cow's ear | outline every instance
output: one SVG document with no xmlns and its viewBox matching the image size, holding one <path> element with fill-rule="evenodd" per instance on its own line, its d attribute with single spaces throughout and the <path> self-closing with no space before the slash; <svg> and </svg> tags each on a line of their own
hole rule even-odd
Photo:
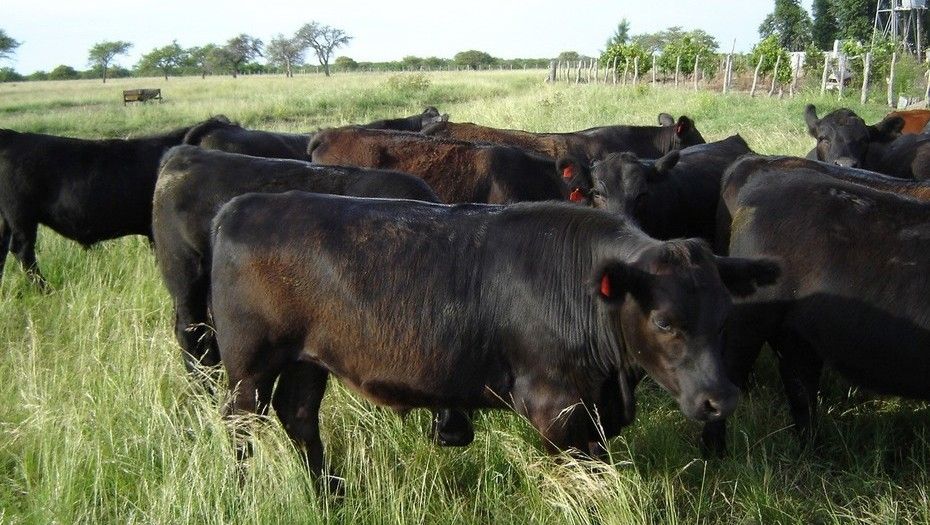
<svg viewBox="0 0 930 525">
<path fill-rule="evenodd" d="M 664 127 L 671 126 L 675 125 L 675 120 L 670 114 L 662 112 L 658 116 L 658 121 L 659 125 Z"/>
<path fill-rule="evenodd" d="M 442 114 L 440 117 L 440 122 L 448 122 L 449 120 L 449 114 Z"/>
<path fill-rule="evenodd" d="M 627 294 L 631 294 L 635 297 L 644 297 L 651 281 L 651 276 L 647 273 L 634 267 L 619 261 L 611 261 L 597 267 L 592 284 L 595 294 L 601 302 L 611 305 L 617 305 L 622 303 Z"/>
<path fill-rule="evenodd" d="M 748 259 L 744 258 L 715 256 L 716 265 L 722 281 L 732 295 L 738 297 L 744 297 L 755 293 L 758 287 L 771 285 L 775 283 L 781 274 L 781 270 L 777 263 L 770 259 Z"/>
<path fill-rule="evenodd" d="M 565 156 L 558 159 L 556 166 L 558 174 L 569 191 L 568 199 L 573 202 L 584 205 L 591 204 L 593 181 L 590 168 L 573 156 Z"/>
<path fill-rule="evenodd" d="M 872 142 L 888 142 L 893 140 L 900 136 L 905 124 L 904 119 L 898 115 L 889 115 L 880 122 L 874 125 L 868 126 L 870 138 Z"/>
<path fill-rule="evenodd" d="M 680 159 L 680 150 L 674 150 L 655 161 L 654 167 L 656 172 L 661 176 L 667 175 L 678 163 Z"/>
<path fill-rule="evenodd" d="M 678 120 L 675 128 L 675 132 L 678 137 L 682 137 L 690 132 L 694 129 L 694 123 L 691 119 L 686 116 L 681 116 Z"/>
<path fill-rule="evenodd" d="M 816 107 L 812 104 L 806 105 L 804 114 L 805 122 L 807 126 L 809 134 L 814 138 L 818 138 L 817 133 L 817 128 L 820 122 L 816 112 Z"/>
</svg>

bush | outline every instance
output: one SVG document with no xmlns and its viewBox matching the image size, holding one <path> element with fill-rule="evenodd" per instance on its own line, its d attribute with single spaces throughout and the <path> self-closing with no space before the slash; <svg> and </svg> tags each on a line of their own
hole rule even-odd
<svg viewBox="0 0 930 525">
<path fill-rule="evenodd" d="M 0 69 L 0 82 L 15 82 L 24 80 L 23 76 L 10 67 L 4 67 Z"/>
<path fill-rule="evenodd" d="M 760 57 L 762 61 L 760 72 L 763 76 L 774 72 L 776 63 L 779 63 L 778 77 L 777 81 L 782 84 L 786 84 L 791 81 L 791 74 L 790 59 L 787 51 L 779 45 L 778 35 L 773 34 L 760 41 L 753 49 L 750 55 L 750 60 L 754 69 L 759 63 Z"/>
<path fill-rule="evenodd" d="M 70 66 L 64 65 L 59 65 L 48 74 L 48 79 L 53 80 L 70 80 L 79 78 L 80 74 L 75 69 Z"/>
<path fill-rule="evenodd" d="M 686 33 L 679 38 L 666 44 L 659 59 L 659 64 L 664 71 L 671 72 L 675 70 L 676 62 L 679 56 L 681 60 L 680 67 L 683 74 L 693 74 L 695 59 L 699 57 L 699 68 L 707 75 L 715 75 L 718 68 L 719 62 L 716 52 L 716 42 L 712 41 L 708 43 L 698 38 L 692 33 Z"/>
<path fill-rule="evenodd" d="M 425 91 L 430 87 L 431 83 L 430 79 L 426 75 L 420 74 L 400 74 L 392 76 L 387 79 L 386 84 L 389 88 L 396 91 L 413 92 Z"/>
<path fill-rule="evenodd" d="M 601 64 L 609 67 L 614 59 L 616 59 L 616 69 L 622 71 L 626 66 L 628 59 L 631 75 L 634 70 L 635 58 L 639 60 L 639 73 L 642 74 L 651 70 L 652 66 L 652 55 L 643 47 L 637 43 L 616 43 L 606 50 L 599 59 Z"/>
</svg>

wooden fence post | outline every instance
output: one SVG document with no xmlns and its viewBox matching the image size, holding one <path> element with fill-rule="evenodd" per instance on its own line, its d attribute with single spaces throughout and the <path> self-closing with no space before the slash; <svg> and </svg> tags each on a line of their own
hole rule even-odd
<svg viewBox="0 0 930 525">
<path fill-rule="evenodd" d="M 676 58 L 676 62 L 675 77 L 674 84 L 676 88 L 678 87 L 679 83 L 680 63 L 681 59 L 680 55 Z"/>
<path fill-rule="evenodd" d="M 652 59 L 652 69 L 651 67 L 652 75 L 652 84 L 654 88 L 656 84 L 656 56 L 653 52 Z M 927 85 L 930 86 L 930 84 Z"/>
<path fill-rule="evenodd" d="M 575 73 L 575 82 L 576 84 L 580 83 L 581 79 L 581 77 L 582 61 L 579 60 L 577 64 L 576 70 Z"/>
<path fill-rule="evenodd" d="M 615 86 L 618 82 L 618 77 L 617 66 L 618 56 L 615 56 L 612 61 L 612 67 L 611 65 L 612 75 L 612 82 Z"/>
<path fill-rule="evenodd" d="M 844 95 L 845 87 L 846 59 L 845 54 L 841 54 L 838 60 L 838 98 L 842 99 Z"/>
<path fill-rule="evenodd" d="M 547 77 L 546 82 L 556 82 L 557 60 L 551 60 L 549 66 L 549 72 Z"/>
<path fill-rule="evenodd" d="M 734 57 L 731 55 L 727 55 L 727 59 L 723 66 L 723 94 L 726 95 L 730 90 L 730 60 Z"/>
<path fill-rule="evenodd" d="M 925 73 L 925 77 L 927 78 L 927 86 L 925 92 L 925 100 L 930 100 L 930 69 L 927 69 L 929 70 Z"/>
<path fill-rule="evenodd" d="M 822 95 L 825 93 L 828 75 L 828 71 L 830 58 L 829 52 L 825 53 L 824 65 L 823 69 L 821 87 L 820 94 Z"/>
<path fill-rule="evenodd" d="M 890 69 L 890 75 L 888 81 L 888 89 L 887 93 L 888 103 L 889 107 L 895 108 L 896 104 L 893 98 L 894 96 L 894 85 L 895 73 L 897 58 L 897 53 L 893 51 L 891 64 Z"/>
<path fill-rule="evenodd" d="M 696 55 L 695 60 L 694 66 L 693 75 L 694 90 L 697 91 L 698 89 L 699 67 L 699 63 L 700 55 Z"/>
<path fill-rule="evenodd" d="M 780 52 L 777 57 L 776 62 L 774 69 L 772 82 L 769 94 L 770 97 L 773 96 L 777 82 L 780 63 L 781 56 Z"/>
<path fill-rule="evenodd" d="M 754 97 L 757 85 L 760 69 L 761 69 L 764 57 L 760 56 L 759 60 L 755 69 L 750 93 L 750 97 Z"/>
<path fill-rule="evenodd" d="M 863 80 L 861 89 L 860 102 L 861 104 L 865 104 L 867 100 L 868 94 L 869 81 L 871 62 L 871 52 L 867 52 L 864 56 L 863 76 Z"/>
<path fill-rule="evenodd" d="M 634 58 L 634 71 L 633 84 L 636 85 L 638 84 L 639 76 L 639 67 L 638 56 L 637 56 L 635 57 Z"/>
</svg>

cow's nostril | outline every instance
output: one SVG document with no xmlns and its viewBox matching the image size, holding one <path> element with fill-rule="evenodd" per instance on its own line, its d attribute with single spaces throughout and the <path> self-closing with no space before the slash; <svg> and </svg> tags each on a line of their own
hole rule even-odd
<svg viewBox="0 0 930 525">
<path fill-rule="evenodd" d="M 707 398 L 704 402 L 704 411 L 707 416 L 712 417 L 718 417 L 721 415 L 720 406 L 719 402 L 711 398 Z"/>
</svg>

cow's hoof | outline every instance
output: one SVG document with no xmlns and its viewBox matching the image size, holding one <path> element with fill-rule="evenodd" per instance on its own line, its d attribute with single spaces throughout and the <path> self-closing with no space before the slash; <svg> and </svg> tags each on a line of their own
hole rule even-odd
<svg viewBox="0 0 930 525">
<path fill-rule="evenodd" d="M 469 414 L 462 410 L 457 410 L 445 409 L 434 413 L 431 430 L 430 434 L 434 443 L 440 446 L 447 447 L 462 447 L 470 445 L 474 438 L 474 429 Z"/>
</svg>

